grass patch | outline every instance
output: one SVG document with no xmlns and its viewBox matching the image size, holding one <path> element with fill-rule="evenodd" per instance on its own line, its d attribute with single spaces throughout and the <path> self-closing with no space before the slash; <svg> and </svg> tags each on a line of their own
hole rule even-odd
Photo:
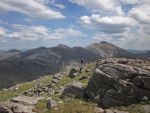
<svg viewBox="0 0 150 113">
<path fill-rule="evenodd" d="M 92 103 L 87 102 L 82 100 L 76 99 L 72 99 L 68 101 L 67 101 L 62 104 L 59 104 L 57 108 L 58 109 L 51 109 L 47 110 L 49 109 L 46 110 L 46 105 L 47 101 L 46 100 L 40 101 L 39 102 L 36 106 L 36 112 L 39 113 L 93 113 L 94 111 L 94 106 L 96 106 Z"/>
<path fill-rule="evenodd" d="M 9 100 L 10 99 L 14 97 L 19 94 L 21 94 L 26 91 L 30 89 L 33 89 L 34 90 L 35 85 L 39 84 L 38 83 L 42 83 L 42 85 L 45 85 L 50 83 L 52 79 L 52 77 L 51 76 L 48 76 L 44 77 L 38 80 L 40 81 L 37 83 L 37 81 L 28 82 L 23 84 L 21 84 L 18 86 L 18 90 L 14 91 L 13 89 L 9 89 L 5 91 L 0 92 L 0 102 L 3 101 Z"/>
</svg>

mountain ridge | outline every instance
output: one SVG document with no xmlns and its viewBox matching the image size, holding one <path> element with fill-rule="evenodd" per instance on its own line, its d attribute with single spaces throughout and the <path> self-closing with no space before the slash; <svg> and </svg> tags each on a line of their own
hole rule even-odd
<svg viewBox="0 0 150 113">
<path fill-rule="evenodd" d="M 14 85 L 19 82 L 24 82 L 33 80 L 37 78 L 46 74 L 51 74 L 61 70 L 62 66 L 65 65 L 69 65 L 73 62 L 75 62 L 79 63 L 81 58 L 84 58 L 84 63 L 95 61 L 101 58 L 117 57 L 134 58 L 148 58 L 150 55 L 136 54 L 131 53 L 117 46 L 107 42 L 102 41 L 104 42 L 98 43 L 94 43 L 87 47 L 82 47 L 76 46 L 78 47 L 71 47 L 73 48 L 61 44 L 57 46 L 48 48 L 44 47 L 41 47 L 22 52 L 18 52 L 14 51 L 12 53 L 14 54 L 6 54 L 9 56 L 5 57 L 2 57 L 4 58 L 0 60 L 0 88 L 7 87 Z"/>
</svg>

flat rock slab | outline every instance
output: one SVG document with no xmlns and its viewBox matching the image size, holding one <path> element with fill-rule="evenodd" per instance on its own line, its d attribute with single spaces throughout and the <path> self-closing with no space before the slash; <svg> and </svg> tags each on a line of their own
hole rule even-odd
<svg viewBox="0 0 150 113">
<path fill-rule="evenodd" d="M 28 106 L 17 103 L 15 103 L 10 101 L 6 101 L 4 102 L 0 102 L 0 113 L 34 113 L 31 111 L 35 108 L 32 106 Z"/>
<path fill-rule="evenodd" d="M 16 97 L 10 100 L 13 102 L 26 105 L 32 106 L 36 104 L 37 102 L 38 104 L 38 101 L 42 98 L 34 97 L 23 96 L 20 96 Z"/>
</svg>

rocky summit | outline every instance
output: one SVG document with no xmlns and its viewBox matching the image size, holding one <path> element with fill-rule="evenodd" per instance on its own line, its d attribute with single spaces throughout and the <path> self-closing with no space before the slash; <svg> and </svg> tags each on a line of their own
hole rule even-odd
<svg viewBox="0 0 150 113">
<path fill-rule="evenodd" d="M 97 67 L 94 73 L 89 82 L 85 92 L 85 95 L 92 100 L 105 108 L 113 107 L 115 106 L 128 105 L 139 102 L 140 101 L 144 99 L 147 100 L 150 98 L 150 61 L 137 60 L 121 59 L 107 59 L 103 60 L 103 59 L 98 61 Z"/>
<path fill-rule="evenodd" d="M 150 113 L 150 59 L 144 60 L 135 59 L 115 58 L 107 58 L 105 59 L 100 59 L 94 62 L 83 64 L 85 65 L 68 66 L 64 68 L 61 72 L 51 75 L 45 76 L 30 82 L 19 84 L 13 87 L 0 91 L 0 113 Z"/>
</svg>

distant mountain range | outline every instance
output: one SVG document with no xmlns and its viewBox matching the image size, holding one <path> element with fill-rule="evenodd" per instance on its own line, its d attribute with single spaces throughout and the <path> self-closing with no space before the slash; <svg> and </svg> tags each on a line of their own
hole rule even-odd
<svg viewBox="0 0 150 113">
<path fill-rule="evenodd" d="M 145 53 L 136 53 L 128 51 L 125 50 L 110 43 L 104 41 L 99 43 L 94 43 L 89 46 L 84 48 L 82 47 L 74 47 L 72 48 L 65 45 L 57 45 L 59 46 L 49 48 L 43 47 L 38 48 L 25 51 L 16 50 L 14 49 L 7 51 L 0 50 L 0 88 L 8 87 L 21 82 L 30 81 L 44 75 L 53 73 L 59 71 L 63 65 L 69 65 L 73 62 L 79 62 L 81 58 L 83 58 L 85 63 L 86 62 L 90 62 L 101 58 L 114 57 L 135 58 L 140 58 L 144 59 L 150 57 L 150 52 Z"/>
</svg>

